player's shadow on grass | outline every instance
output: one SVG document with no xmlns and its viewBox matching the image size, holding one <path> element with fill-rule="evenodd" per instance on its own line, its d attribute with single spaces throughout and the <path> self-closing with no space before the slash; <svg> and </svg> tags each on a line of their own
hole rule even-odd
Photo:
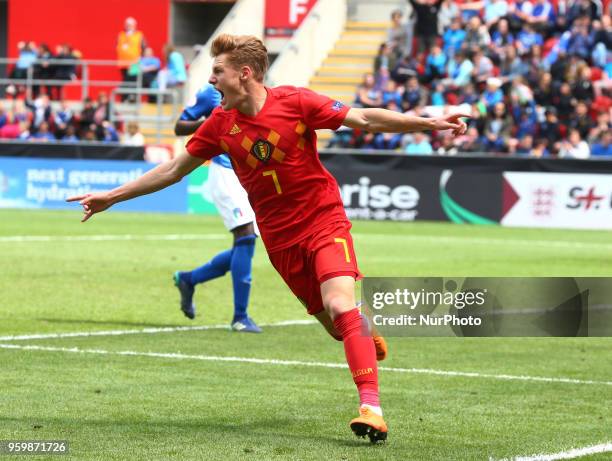
<svg viewBox="0 0 612 461">
<path fill-rule="evenodd" d="M 159 327 L 182 327 L 189 326 L 191 325 L 180 324 L 158 323 L 145 323 L 141 322 L 119 321 L 107 320 L 109 321 L 98 320 L 76 319 L 48 318 L 38 318 L 35 320 L 49 323 L 68 324 L 82 324 L 105 325 L 113 326 L 134 327 L 156 328 Z"/>
<path fill-rule="evenodd" d="M 33 438 L 40 429 L 46 432 L 69 431 L 75 428 L 82 432 L 88 428 L 96 432 L 107 433 L 130 433 L 139 432 L 143 435 L 149 436 L 153 433 L 162 434 L 172 434 L 175 438 L 178 430 L 188 438 L 196 434 L 206 433 L 208 438 L 220 440 L 227 440 L 233 438 L 241 438 L 236 442 L 242 444 L 251 443 L 244 438 L 244 434 L 248 434 L 252 439 L 270 439 L 275 441 L 270 444 L 275 445 L 291 444 L 290 440 L 295 440 L 298 444 L 310 439 L 314 445 L 319 445 L 323 442 L 341 447 L 360 448 L 374 446 L 365 440 L 355 439 L 353 434 L 347 429 L 346 433 L 326 436 L 322 427 L 320 433 L 306 434 L 295 434 L 293 426 L 297 426 L 301 430 L 301 424 L 290 418 L 271 418 L 267 417 L 255 419 L 248 422 L 224 423 L 214 418 L 206 419 L 207 417 L 187 419 L 180 421 L 159 422 L 148 420 L 124 418 L 108 419 L 41 417 L 12 417 L 0 416 L 0 427 L 13 423 L 17 423 L 25 435 Z"/>
</svg>

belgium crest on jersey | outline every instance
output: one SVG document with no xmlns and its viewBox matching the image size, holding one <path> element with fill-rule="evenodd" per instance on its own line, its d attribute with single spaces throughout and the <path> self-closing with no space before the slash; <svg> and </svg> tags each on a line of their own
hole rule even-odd
<svg viewBox="0 0 612 461">
<path fill-rule="evenodd" d="M 251 153 L 258 159 L 263 162 L 267 162 L 271 156 L 272 150 L 272 146 L 270 142 L 260 139 L 253 144 L 251 149 Z"/>
</svg>

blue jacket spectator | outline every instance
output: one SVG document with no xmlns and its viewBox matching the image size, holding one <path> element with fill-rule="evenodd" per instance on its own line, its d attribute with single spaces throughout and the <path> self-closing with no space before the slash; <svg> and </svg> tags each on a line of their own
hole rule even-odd
<svg viewBox="0 0 612 461">
<path fill-rule="evenodd" d="M 451 23 L 450 28 L 444 33 L 443 38 L 443 48 L 444 54 L 450 58 L 454 56 L 457 51 L 461 50 L 461 48 L 466 36 L 466 32 L 462 27 L 461 21 L 459 18 L 455 18 Z"/>
</svg>

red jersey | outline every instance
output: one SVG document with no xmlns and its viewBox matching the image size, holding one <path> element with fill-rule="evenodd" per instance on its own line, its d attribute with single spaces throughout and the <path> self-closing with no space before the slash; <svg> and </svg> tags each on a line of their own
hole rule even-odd
<svg viewBox="0 0 612 461">
<path fill-rule="evenodd" d="M 235 109 L 225 111 L 219 106 L 199 128 L 186 147 L 189 154 L 206 160 L 222 153 L 228 153 L 240 182 L 246 191 L 255 214 L 261 235 L 269 253 L 289 247 L 331 224 L 341 221 L 348 223 L 336 180 L 322 165 L 316 149 L 316 129 L 337 129 L 343 122 L 349 109 L 341 103 L 303 88 L 285 86 L 274 88 L 266 88 L 267 96 L 264 106 L 256 116 L 248 116 Z"/>
</svg>

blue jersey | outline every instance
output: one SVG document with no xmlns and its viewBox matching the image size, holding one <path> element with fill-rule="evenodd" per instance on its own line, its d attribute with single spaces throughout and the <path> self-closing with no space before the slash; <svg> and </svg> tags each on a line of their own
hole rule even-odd
<svg viewBox="0 0 612 461">
<path fill-rule="evenodd" d="M 216 107 L 220 105 L 221 99 L 221 95 L 211 84 L 207 83 L 196 93 L 195 100 L 190 101 L 189 105 L 185 108 L 180 117 L 180 120 L 189 121 L 196 121 L 203 117 L 208 117 Z M 232 167 L 228 154 L 223 154 L 213 158 L 212 161 L 226 168 L 232 168 Z"/>
</svg>

